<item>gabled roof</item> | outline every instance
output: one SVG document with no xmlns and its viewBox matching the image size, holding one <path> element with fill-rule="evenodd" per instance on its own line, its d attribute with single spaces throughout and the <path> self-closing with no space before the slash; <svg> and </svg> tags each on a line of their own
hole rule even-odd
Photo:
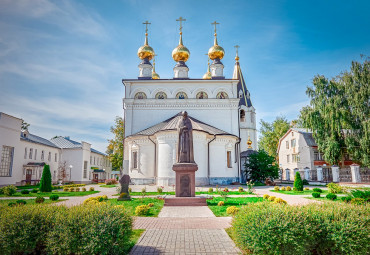
<svg viewBox="0 0 370 255">
<path fill-rule="evenodd" d="M 242 95 L 240 98 L 239 105 L 244 105 L 251 108 L 252 104 L 250 97 L 250 94 L 248 90 L 244 79 L 241 70 L 240 65 L 238 60 L 237 59 L 234 67 L 233 78 L 234 79 L 239 80 L 238 84 L 237 85 L 237 92 L 239 96 L 239 91 L 242 91 Z"/>
<path fill-rule="evenodd" d="M 52 147 L 56 148 L 60 148 L 59 147 L 55 145 L 55 144 L 48 140 L 44 138 L 31 134 L 27 132 L 28 133 L 22 133 L 21 131 L 20 139 L 29 142 L 36 143 Z"/>
<path fill-rule="evenodd" d="M 82 144 L 76 141 L 72 140 L 68 137 L 65 137 L 59 136 L 51 139 L 52 144 L 53 143 L 60 148 L 70 149 L 73 148 L 82 148 Z M 92 148 L 91 147 L 90 151 L 98 154 L 105 155 L 107 154 L 98 151 Z"/>
<path fill-rule="evenodd" d="M 177 124 L 182 118 L 182 111 L 174 116 L 162 122 L 143 130 L 129 136 L 128 137 L 143 135 L 144 136 L 154 135 L 156 133 L 161 131 L 165 131 L 176 130 L 177 128 Z M 212 126 L 198 120 L 194 118 L 189 116 L 189 118 L 191 122 L 193 130 L 195 130 L 205 132 L 212 135 L 228 135 L 238 137 L 232 134 L 231 134 Z"/>
<path fill-rule="evenodd" d="M 291 132 L 294 131 L 298 133 L 302 134 L 303 137 L 307 145 L 311 147 L 316 147 L 317 145 L 312 135 L 312 131 L 308 129 L 302 128 L 290 128 L 284 135 L 284 136 L 279 139 L 279 143 L 278 145 L 277 152 L 279 152 L 281 143 L 284 138 Z"/>
</svg>

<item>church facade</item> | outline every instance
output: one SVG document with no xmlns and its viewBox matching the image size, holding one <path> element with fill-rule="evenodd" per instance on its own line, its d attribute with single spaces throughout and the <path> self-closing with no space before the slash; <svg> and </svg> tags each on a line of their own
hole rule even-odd
<svg viewBox="0 0 370 255">
<path fill-rule="evenodd" d="M 144 45 L 139 48 L 138 55 L 142 61 L 139 65 L 139 77 L 135 79 L 126 79 L 122 80 L 125 87 L 125 95 L 123 99 L 125 126 L 124 153 L 124 172 L 129 174 L 133 183 L 142 184 L 171 185 L 175 184 L 175 173 L 171 167 L 176 163 L 178 135 L 176 128 L 177 123 L 182 116 L 181 111 L 187 111 L 193 128 L 194 161 L 199 165 L 196 174 L 196 185 L 223 184 L 242 181 L 242 166 L 240 158 L 241 153 L 249 149 L 256 149 L 256 120 L 255 111 L 240 68 L 238 55 L 236 56 L 233 77 L 229 79 L 223 76 L 223 65 L 221 60 L 224 56 L 224 49 L 218 45 L 216 30 L 214 44 L 209 50 L 208 55 L 212 62 L 203 78 L 191 79 L 187 76 L 189 69 L 186 64 L 190 54 L 189 50 L 183 45 L 181 26 L 179 45 L 172 51 L 172 57 L 176 62 L 173 79 L 161 79 L 155 71 L 155 63 L 150 62 L 154 57 L 154 50 L 148 45 L 147 32 Z"/>
</svg>

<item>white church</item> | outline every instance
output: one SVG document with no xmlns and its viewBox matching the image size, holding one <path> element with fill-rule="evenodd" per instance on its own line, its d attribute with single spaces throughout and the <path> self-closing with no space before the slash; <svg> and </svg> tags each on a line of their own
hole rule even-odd
<svg viewBox="0 0 370 255">
<path fill-rule="evenodd" d="M 134 184 L 144 184 L 171 185 L 175 184 L 175 173 L 171 168 L 176 161 L 177 145 L 177 136 L 176 124 L 181 115 L 181 111 L 187 111 L 192 123 L 193 131 L 194 159 L 198 166 L 196 173 L 196 185 L 204 185 L 227 184 L 243 181 L 243 166 L 241 160 L 241 153 L 250 150 L 256 150 L 257 142 L 255 109 L 252 105 L 249 92 L 241 71 L 238 54 L 236 54 L 234 71 L 232 78 L 225 78 L 223 74 L 224 66 L 221 61 L 225 54 L 224 49 L 218 45 L 215 21 L 214 45 L 208 50 L 208 55 L 212 62 L 208 67 L 207 73 L 201 78 L 189 78 L 188 73 L 189 69 L 186 63 L 190 56 L 190 51 L 183 45 L 181 19 L 180 17 L 180 34 L 179 45 L 172 51 L 172 57 L 176 63 L 173 69 L 174 75 L 172 79 L 160 79 L 159 75 L 155 72 L 154 51 L 148 42 L 148 29 L 146 29 L 146 36 L 144 45 L 138 49 L 138 56 L 141 60 L 139 66 L 139 75 L 137 79 L 123 79 L 122 82 L 125 87 L 125 95 L 123 99 L 125 126 L 124 153 L 124 171 L 129 174 Z"/>
</svg>

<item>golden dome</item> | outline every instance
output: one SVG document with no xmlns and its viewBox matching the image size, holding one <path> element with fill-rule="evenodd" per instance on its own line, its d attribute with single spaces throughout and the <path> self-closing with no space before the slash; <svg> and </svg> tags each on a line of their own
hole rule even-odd
<svg viewBox="0 0 370 255">
<path fill-rule="evenodd" d="M 145 36 L 146 36 L 144 45 L 139 48 L 137 53 L 139 58 L 142 59 L 146 59 L 150 60 L 154 57 L 155 53 L 153 49 L 153 48 L 148 45 L 148 40 L 147 36 L 148 34 L 146 32 Z"/>
<path fill-rule="evenodd" d="M 172 55 L 173 59 L 177 62 L 182 61 L 186 62 L 189 59 L 190 55 L 190 51 L 183 45 L 182 38 L 182 33 L 180 33 L 180 36 L 179 45 L 172 51 Z"/>
<path fill-rule="evenodd" d="M 209 59 L 208 61 L 208 67 L 207 72 L 203 75 L 203 79 L 212 79 L 212 75 L 210 71 Z"/>
<path fill-rule="evenodd" d="M 250 136 L 248 136 L 248 142 L 247 140 L 248 149 L 252 149 L 251 144 L 252 146 L 252 141 L 250 140 Z"/>
<path fill-rule="evenodd" d="M 152 73 L 152 79 L 160 79 L 160 77 L 154 70 Z"/>
<path fill-rule="evenodd" d="M 217 40 L 217 35 L 215 32 L 215 36 L 214 45 L 209 49 L 208 54 L 209 58 L 213 60 L 218 58 L 219 59 L 221 60 L 224 56 L 225 52 L 223 48 L 222 47 L 218 45 Z"/>
</svg>

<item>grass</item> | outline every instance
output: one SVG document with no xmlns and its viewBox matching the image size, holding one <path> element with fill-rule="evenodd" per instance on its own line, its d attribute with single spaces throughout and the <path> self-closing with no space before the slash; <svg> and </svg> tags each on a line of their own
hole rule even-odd
<svg viewBox="0 0 370 255">
<path fill-rule="evenodd" d="M 135 215 L 135 210 L 137 206 L 142 205 L 146 205 L 150 203 L 154 203 L 154 206 L 150 208 L 149 214 L 143 217 L 157 217 L 162 208 L 164 204 L 164 200 L 155 198 L 133 198 L 129 201 L 117 201 L 117 199 L 109 199 L 106 203 L 113 205 L 122 205 L 133 215 Z"/>
<path fill-rule="evenodd" d="M 87 191 L 83 192 L 81 191 L 77 192 L 73 192 L 55 191 L 51 191 L 53 192 L 34 193 L 24 194 L 19 193 L 21 192 L 17 192 L 11 197 L 38 197 L 36 196 L 48 197 L 53 194 L 56 194 L 60 196 L 61 197 L 81 196 L 84 196 L 97 193 L 101 192 L 99 191 Z M 10 197 L 3 194 L 0 196 L 1 197 Z"/>
<path fill-rule="evenodd" d="M 130 250 L 132 249 L 139 239 L 142 234 L 145 230 L 146 229 L 133 229 L 132 232 L 130 239 L 130 241 L 129 246 L 127 250 L 127 254 L 129 254 Z"/>
<path fill-rule="evenodd" d="M 175 192 L 164 192 L 160 193 L 156 192 L 145 192 L 146 196 L 159 195 L 175 195 Z M 249 195 L 251 194 L 245 191 L 243 192 L 236 191 L 229 191 L 228 194 L 231 195 Z M 209 195 L 218 195 L 220 194 L 215 191 L 216 192 L 201 191 L 195 192 L 196 195 L 208 194 Z M 142 193 L 140 192 L 131 192 L 130 195 L 133 196 L 142 196 Z M 116 194 L 117 197 L 120 194 Z"/>
<path fill-rule="evenodd" d="M 323 202 L 341 202 L 346 203 L 344 202 L 340 199 L 340 198 L 339 196 L 336 200 L 332 200 L 328 199 L 324 196 L 322 197 L 317 198 L 311 197 L 306 197 L 309 199 L 315 200 Z"/>
<path fill-rule="evenodd" d="M 216 217 L 220 217 L 231 216 L 226 213 L 227 208 L 230 206 L 235 206 L 239 208 L 249 203 L 254 203 L 263 201 L 263 198 L 259 197 L 228 197 L 224 205 L 225 206 L 217 206 L 218 202 L 223 201 L 224 201 L 224 199 L 220 197 L 215 197 L 215 198 L 207 200 L 208 207 L 210 208 Z"/>
<path fill-rule="evenodd" d="M 313 191 L 312 189 L 308 190 L 305 190 L 301 192 L 297 191 L 292 191 L 294 190 L 288 191 L 276 191 L 272 189 L 273 190 L 269 190 L 272 192 L 281 193 L 281 194 L 294 195 L 310 195 L 314 192 Z M 325 190 L 322 189 L 323 192 L 320 194 L 327 194 L 328 192 L 329 191 Z"/>
<path fill-rule="evenodd" d="M 53 201 L 49 199 L 45 199 L 45 201 L 41 204 L 48 204 L 57 203 L 63 201 L 67 200 L 65 199 L 60 199 L 56 201 Z M 11 202 L 15 202 L 18 200 L 16 199 L 6 199 L 4 200 L 0 200 L 0 204 L 6 204 L 6 205 Z M 26 203 L 26 205 L 29 205 L 36 204 L 34 199 L 25 199 Z"/>
<path fill-rule="evenodd" d="M 104 185 L 100 185 L 100 187 L 109 188 L 117 187 L 118 186 L 114 184 L 108 185 L 102 184 Z"/>
</svg>

